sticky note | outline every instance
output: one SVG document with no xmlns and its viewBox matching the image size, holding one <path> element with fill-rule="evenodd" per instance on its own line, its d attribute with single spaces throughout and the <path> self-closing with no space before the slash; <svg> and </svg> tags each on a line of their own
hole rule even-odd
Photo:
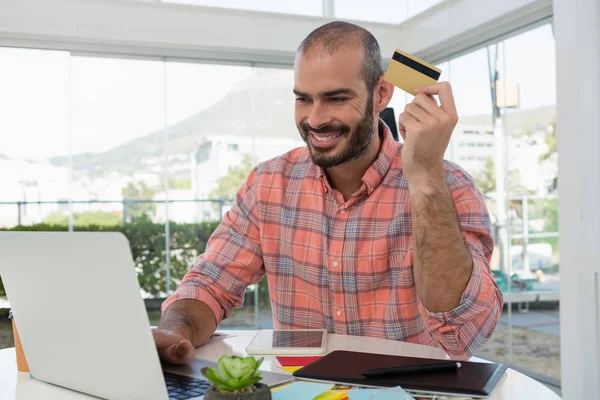
<svg viewBox="0 0 600 400">
<path fill-rule="evenodd" d="M 276 358 L 282 366 L 305 366 L 321 358 L 323 356 L 276 356 Z"/>
<path fill-rule="evenodd" d="M 333 384 L 324 384 L 308 382 L 293 382 L 282 389 L 272 393 L 272 400 L 300 400 L 313 399 L 331 388 Z"/>
<path fill-rule="evenodd" d="M 304 367 L 300 366 L 281 366 L 280 369 L 287 372 L 292 373 Z"/>
</svg>

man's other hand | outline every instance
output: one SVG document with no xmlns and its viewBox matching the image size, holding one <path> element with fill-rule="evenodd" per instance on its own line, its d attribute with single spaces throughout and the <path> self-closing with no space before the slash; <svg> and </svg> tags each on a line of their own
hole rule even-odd
<svg viewBox="0 0 600 400">
<path fill-rule="evenodd" d="M 154 339 L 159 356 L 162 360 L 176 364 L 185 364 L 191 361 L 195 353 L 195 349 L 190 340 L 178 333 L 173 331 L 155 328 L 152 331 Z"/>
</svg>

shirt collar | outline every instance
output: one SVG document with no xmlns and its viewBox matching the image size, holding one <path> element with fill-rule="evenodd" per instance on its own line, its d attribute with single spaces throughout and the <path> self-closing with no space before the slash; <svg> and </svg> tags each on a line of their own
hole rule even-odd
<svg viewBox="0 0 600 400">
<path fill-rule="evenodd" d="M 384 121 L 379 118 L 379 134 L 382 139 L 382 144 L 377 158 L 373 164 L 368 169 L 362 177 L 362 181 L 366 189 L 367 195 L 370 195 L 379 185 L 389 170 L 395 157 L 397 156 L 400 145 L 393 137 L 390 129 Z M 318 171 L 318 175 L 327 190 L 332 190 L 322 167 L 317 167 Z"/>
</svg>

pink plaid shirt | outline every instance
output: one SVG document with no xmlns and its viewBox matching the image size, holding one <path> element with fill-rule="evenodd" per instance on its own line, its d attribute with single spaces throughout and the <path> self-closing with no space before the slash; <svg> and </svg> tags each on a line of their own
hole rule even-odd
<svg viewBox="0 0 600 400">
<path fill-rule="evenodd" d="M 467 359 L 493 334 L 502 310 L 503 297 L 490 272 L 489 263 L 493 249 L 489 217 L 483 198 L 469 175 L 452 163 L 445 162 L 446 182 L 456 205 L 463 237 L 473 260 L 473 272 L 458 307 L 448 312 L 433 313 L 428 311 L 417 296 L 414 279 L 410 195 L 401 166 L 401 144 L 394 141 L 387 127 L 382 122 L 384 139 L 379 156 L 362 178 L 362 187 L 345 202 L 340 192 L 332 189 L 322 169 L 312 162 L 307 148 L 299 148 L 257 166 L 240 189 L 232 208 L 226 215 L 208 242 L 206 250 L 197 260 L 176 291 L 163 305 L 163 310 L 178 299 L 197 299 L 207 304 L 214 313 L 217 325 L 243 303 L 246 287 L 259 281 L 267 273 L 275 329 L 304 329 L 325 328 L 331 333 L 370 336 L 440 347 L 453 358 Z"/>
</svg>

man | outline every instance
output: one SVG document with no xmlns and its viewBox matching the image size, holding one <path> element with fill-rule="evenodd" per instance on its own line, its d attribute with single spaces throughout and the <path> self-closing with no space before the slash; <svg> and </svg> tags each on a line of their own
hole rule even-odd
<svg viewBox="0 0 600 400">
<path fill-rule="evenodd" d="M 371 336 L 437 346 L 456 359 L 468 359 L 493 333 L 503 306 L 502 294 L 490 273 L 489 262 L 493 247 L 489 218 L 482 196 L 475 187 L 472 178 L 456 166 L 442 159 L 458 118 L 450 85 L 442 82 L 422 89 L 399 117 L 399 129 L 405 145 L 398 144 L 378 115 L 388 104 L 395 88 L 384 80 L 380 49 L 374 37 L 360 26 L 336 21 L 316 29 L 301 43 L 295 58 L 295 118 L 298 129 L 307 146 L 256 166 L 239 191 L 234 204 L 208 242 L 206 252 L 198 258 L 173 296 L 163 304 L 163 316 L 153 335 L 161 358 L 178 364 L 190 361 L 196 347 L 206 342 L 222 320 L 230 316 L 232 309 L 242 305 L 245 289 L 267 274 L 275 328 L 300 329 L 325 328 L 332 333 Z"/>
</svg>

